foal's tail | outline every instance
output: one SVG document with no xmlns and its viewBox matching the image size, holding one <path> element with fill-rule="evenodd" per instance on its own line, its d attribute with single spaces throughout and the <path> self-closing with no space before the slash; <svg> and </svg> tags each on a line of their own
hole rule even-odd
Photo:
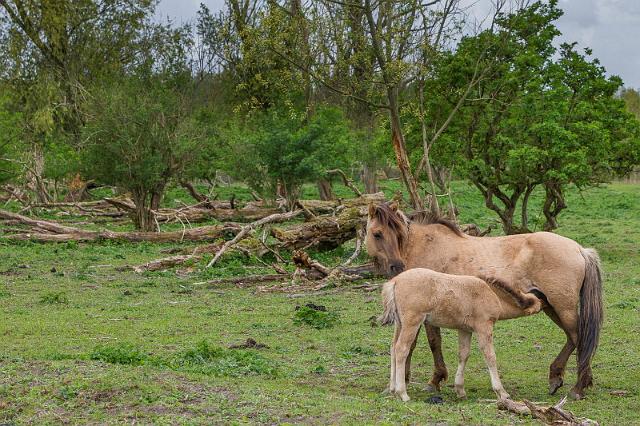
<svg viewBox="0 0 640 426">
<path fill-rule="evenodd" d="M 585 274 L 580 292 L 580 305 L 578 321 L 577 353 L 578 361 L 578 383 L 582 387 L 586 387 L 592 385 L 591 375 L 589 371 L 591 360 L 595 353 L 599 340 L 600 331 L 602 326 L 603 320 L 602 277 L 602 271 L 599 257 L 596 250 L 588 248 L 582 248 L 581 253 L 585 260 Z"/>
<path fill-rule="evenodd" d="M 379 317 L 379 321 L 382 325 L 399 324 L 399 318 L 396 304 L 395 299 L 395 281 L 387 281 L 383 286 L 382 294 L 383 310 L 383 314 Z"/>
</svg>

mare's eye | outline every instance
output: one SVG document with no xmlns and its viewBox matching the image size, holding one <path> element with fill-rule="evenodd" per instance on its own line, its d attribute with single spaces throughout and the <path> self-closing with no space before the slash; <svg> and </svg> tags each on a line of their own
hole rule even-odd
<svg viewBox="0 0 640 426">
<path fill-rule="evenodd" d="M 382 233 L 378 232 L 377 232 L 373 234 L 375 239 L 377 240 L 381 240 L 383 236 Z"/>
</svg>

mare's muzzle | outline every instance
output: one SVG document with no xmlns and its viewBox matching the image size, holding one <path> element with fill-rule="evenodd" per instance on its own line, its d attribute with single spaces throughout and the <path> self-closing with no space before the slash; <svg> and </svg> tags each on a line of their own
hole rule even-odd
<svg viewBox="0 0 640 426">
<path fill-rule="evenodd" d="M 399 274 L 403 272 L 405 268 L 405 266 L 403 262 L 395 261 L 397 262 L 394 262 L 390 263 L 389 267 L 391 275 L 394 276 Z"/>
</svg>

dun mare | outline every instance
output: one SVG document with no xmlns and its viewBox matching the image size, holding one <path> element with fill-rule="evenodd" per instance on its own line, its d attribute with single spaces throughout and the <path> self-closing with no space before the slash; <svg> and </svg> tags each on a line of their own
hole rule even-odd
<svg viewBox="0 0 640 426">
<path fill-rule="evenodd" d="M 455 224 L 444 219 L 422 214 L 409 219 L 393 204 L 385 203 L 378 206 L 370 205 L 367 227 L 366 245 L 369 255 L 373 257 L 381 269 L 391 277 L 407 269 L 422 267 L 449 274 L 487 277 L 509 284 L 514 292 L 526 293 L 533 288 L 537 288 L 546 302 L 543 311 L 566 333 L 566 343 L 551 365 L 549 373 L 549 390 L 552 395 L 562 386 L 566 362 L 577 347 L 578 379 L 570 394 L 575 398 L 582 398 L 585 388 L 592 385 L 591 361 L 597 347 L 603 319 L 601 270 L 599 258 L 595 250 L 584 248 L 571 239 L 545 232 L 497 237 L 474 237 L 463 234 Z M 442 356 L 440 329 L 426 323 L 425 325 L 434 360 L 434 373 L 428 385 L 439 390 L 440 382 L 447 379 L 447 370 Z M 496 292 L 502 303 L 512 307 L 507 319 L 526 315 L 525 311 L 516 304 L 511 297 L 503 292 Z M 415 340 L 407 358 L 406 374 L 409 375 L 411 354 Z"/>
<path fill-rule="evenodd" d="M 499 400 L 510 399 L 509 394 L 504 390 L 498 374 L 493 343 L 493 326 L 496 321 L 512 315 L 513 308 L 509 305 L 503 305 L 491 286 L 511 297 L 514 303 L 527 314 L 540 312 L 543 303 L 535 295 L 515 292 L 507 284 L 496 281 L 485 281 L 477 277 L 445 274 L 422 268 L 414 268 L 400 274 L 385 284 L 382 291 L 384 312 L 381 317 L 381 324 L 395 324 L 394 338 L 391 347 L 391 368 L 389 392 L 398 394 L 404 402 L 409 400 L 406 390 L 405 364 L 410 350 L 422 323 L 458 330 L 459 350 L 459 362 L 455 378 L 455 391 L 460 398 L 466 397 L 464 386 L 464 369 L 469 356 L 472 332 L 477 334 L 479 346 L 482 352 L 490 374 L 492 387 Z"/>
</svg>

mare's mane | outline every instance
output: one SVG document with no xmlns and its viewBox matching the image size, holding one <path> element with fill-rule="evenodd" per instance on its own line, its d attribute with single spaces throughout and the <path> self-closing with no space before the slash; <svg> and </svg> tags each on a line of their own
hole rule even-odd
<svg viewBox="0 0 640 426">
<path fill-rule="evenodd" d="M 462 236 L 464 235 L 456 223 L 445 217 L 444 216 L 435 214 L 431 212 L 425 211 L 417 211 L 408 215 L 409 220 L 413 223 L 419 224 L 421 225 L 438 224 L 445 226 L 457 235 Z"/>
<path fill-rule="evenodd" d="M 402 248 L 408 236 L 408 224 L 413 223 L 422 225 L 439 224 L 447 227 L 458 236 L 464 235 L 457 225 L 452 221 L 440 215 L 436 215 L 430 212 L 424 211 L 417 211 L 405 216 L 403 213 L 392 208 L 390 203 L 386 202 L 379 205 L 375 206 L 373 217 L 382 224 L 390 228 L 398 237 L 398 243 Z"/>
</svg>

